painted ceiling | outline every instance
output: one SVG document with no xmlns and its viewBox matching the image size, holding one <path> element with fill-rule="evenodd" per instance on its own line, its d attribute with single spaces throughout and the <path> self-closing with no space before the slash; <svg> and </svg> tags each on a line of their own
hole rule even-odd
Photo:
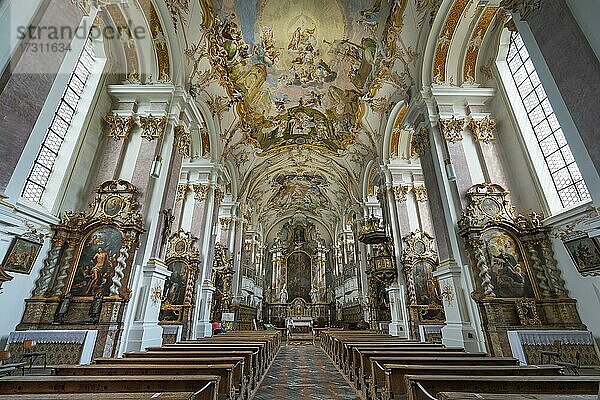
<svg viewBox="0 0 600 400">
<path fill-rule="evenodd" d="M 369 162 L 380 156 L 390 111 L 398 102 L 408 102 L 417 73 L 422 33 L 428 29 L 432 11 L 439 2 L 434 0 L 200 0 L 204 18 L 199 22 L 191 16 L 181 21 L 187 32 L 183 36 L 188 68 L 190 92 L 198 102 L 208 106 L 219 138 L 219 155 L 228 162 L 237 186 L 238 201 L 246 206 L 246 212 L 267 228 L 283 218 L 300 212 L 328 227 L 337 224 L 350 209 L 360 209 L 363 181 Z M 192 31 L 195 26 L 201 26 L 199 35 Z"/>
</svg>

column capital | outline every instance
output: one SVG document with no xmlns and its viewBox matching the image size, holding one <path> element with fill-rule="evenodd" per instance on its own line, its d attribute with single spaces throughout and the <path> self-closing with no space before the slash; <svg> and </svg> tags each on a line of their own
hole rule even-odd
<svg viewBox="0 0 600 400">
<path fill-rule="evenodd" d="M 456 118 L 454 115 L 450 118 L 440 118 L 438 122 L 441 132 L 445 140 L 452 143 L 463 139 L 462 133 L 467 125 L 465 118 Z"/>
</svg>

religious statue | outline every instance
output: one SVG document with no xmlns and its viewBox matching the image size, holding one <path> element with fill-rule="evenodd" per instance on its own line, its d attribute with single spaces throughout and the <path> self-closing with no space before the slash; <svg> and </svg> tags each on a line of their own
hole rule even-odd
<svg viewBox="0 0 600 400">
<path fill-rule="evenodd" d="M 287 303 L 288 301 L 288 293 L 286 287 L 286 285 L 285 284 L 281 290 L 280 295 L 280 299 L 281 303 Z"/>
<path fill-rule="evenodd" d="M 59 303 L 57 309 L 57 310 L 54 316 L 54 324 L 62 324 L 65 317 L 69 309 L 72 298 L 72 296 L 69 292 Z"/>
<path fill-rule="evenodd" d="M 94 297 L 93 301 L 91 302 L 90 307 L 88 314 L 89 318 L 89 323 L 93 324 L 98 323 L 99 320 L 102 307 L 102 294 L 98 293 Z"/>
</svg>

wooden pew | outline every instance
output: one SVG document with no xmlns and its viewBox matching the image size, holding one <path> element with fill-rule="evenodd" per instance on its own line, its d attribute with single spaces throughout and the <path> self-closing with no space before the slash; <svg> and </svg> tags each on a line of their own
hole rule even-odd
<svg viewBox="0 0 600 400">
<path fill-rule="evenodd" d="M 421 365 L 399 364 L 381 364 L 378 362 L 374 362 L 375 370 L 372 375 L 373 379 L 369 384 L 369 398 L 376 399 L 386 400 L 403 398 L 407 393 L 405 382 L 405 375 L 478 375 L 501 376 L 559 376 L 563 368 L 551 365 L 543 366 L 494 365 L 481 365 L 477 363 L 473 363 L 468 365 L 457 365 L 450 360 L 447 365 Z"/>
<path fill-rule="evenodd" d="M 193 392 L 151 392 L 147 393 L 88 393 L 66 394 L 32 394 L 6 395 L 2 396 L 2 400 L 193 400 L 197 398 Z"/>
<path fill-rule="evenodd" d="M 487 356 L 485 353 L 467 353 L 461 350 L 452 349 L 430 350 L 412 350 L 408 349 L 404 350 L 360 350 L 355 348 L 355 357 L 353 357 L 353 364 L 351 366 L 354 376 L 353 380 L 358 390 L 361 389 L 366 381 L 370 379 L 372 369 L 369 358 L 378 356 L 393 357 L 429 357 L 442 356 L 447 358 L 460 357 L 473 357 L 475 358 Z"/>
<path fill-rule="evenodd" d="M 233 400 L 246 397 L 243 372 L 243 361 L 240 360 L 237 364 L 225 364 L 221 363 L 215 364 L 171 365 L 148 365 L 126 364 L 100 364 L 80 366 L 60 366 L 55 369 L 56 376 L 112 376 L 135 375 L 139 376 L 154 375 L 166 375 L 170 376 L 187 375 L 216 375 L 220 377 L 218 396 L 220 400 Z"/>
<path fill-rule="evenodd" d="M 258 351 L 230 350 L 196 350 L 192 351 L 161 351 L 124 353 L 124 359 L 128 360 L 137 359 L 145 359 L 168 358 L 172 359 L 177 358 L 183 359 L 188 358 L 190 359 L 210 357 L 214 358 L 223 357 L 231 357 L 240 356 L 244 357 L 250 379 L 248 383 L 252 389 L 255 387 L 262 372 L 258 359 Z"/>
<path fill-rule="evenodd" d="M 106 366 L 138 366 L 142 367 L 147 366 L 166 366 L 171 365 L 184 366 L 188 366 L 212 364 L 217 365 L 221 363 L 226 363 L 239 364 L 243 375 L 242 384 L 242 392 L 244 397 L 248 397 L 251 390 L 251 384 L 253 377 L 252 369 L 245 366 L 245 357 L 220 357 L 196 357 L 170 358 L 166 357 L 150 358 L 97 358 L 92 365 Z"/>
<path fill-rule="evenodd" d="M 598 395 L 569 395 L 547 394 L 481 394 L 461 392 L 442 392 L 438 394 L 438 400 L 598 400 Z"/>
<path fill-rule="evenodd" d="M 407 400 L 429 400 L 436 397 L 440 392 L 469 392 L 503 394 L 510 394 L 514 393 L 525 394 L 581 395 L 598 394 L 598 389 L 600 382 L 600 376 L 501 376 L 443 375 L 406 375 L 405 380 L 408 392 Z"/>
<path fill-rule="evenodd" d="M 167 345 L 159 347 L 149 347 L 145 350 L 149 352 L 164 351 L 183 351 L 218 350 L 238 350 L 258 352 L 257 361 L 260 367 L 260 371 L 264 372 L 271 360 L 271 356 L 268 351 L 266 346 L 264 344 L 247 342 L 235 343 L 218 343 L 209 342 L 205 343 L 201 343 L 185 344 L 179 343 Z"/>
<path fill-rule="evenodd" d="M 0 397 L 11 394 L 66 394 L 89 393 L 114 393 L 181 392 L 193 392 L 196 400 L 217 400 L 218 386 L 220 378 L 214 375 L 183 375 L 170 377 L 163 375 L 159 376 L 122 376 L 117 378 L 112 376 L 32 376 L 6 377 L 0 378 Z"/>
<path fill-rule="evenodd" d="M 340 367 L 347 375 L 351 376 L 354 367 L 356 366 L 359 355 L 358 351 L 374 351 L 379 350 L 384 351 L 440 351 L 446 349 L 443 345 L 426 343 L 422 343 L 398 342 L 400 343 L 382 344 L 374 344 L 368 343 L 364 344 L 348 343 L 344 346 L 344 352 Z M 464 351 L 461 349 L 450 349 L 451 352 Z"/>
</svg>

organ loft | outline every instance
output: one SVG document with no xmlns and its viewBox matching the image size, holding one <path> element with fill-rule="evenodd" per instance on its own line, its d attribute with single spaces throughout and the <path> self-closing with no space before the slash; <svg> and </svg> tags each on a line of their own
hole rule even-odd
<svg viewBox="0 0 600 400">
<path fill-rule="evenodd" d="M 0 0 L 0 167 L 0 398 L 10 400 L 40 399 L 397 400 L 590 400 L 598 398 L 600 379 L 600 279 L 600 148 L 596 134 L 600 81 L 600 3 L 591 0 L 135 0 Z"/>
</svg>

